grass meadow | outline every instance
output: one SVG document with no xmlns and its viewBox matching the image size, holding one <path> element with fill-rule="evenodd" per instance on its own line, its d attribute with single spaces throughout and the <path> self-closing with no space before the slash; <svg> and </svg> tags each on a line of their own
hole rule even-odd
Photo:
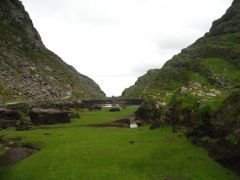
<svg viewBox="0 0 240 180">
<path fill-rule="evenodd" d="M 238 179 L 231 171 L 224 168 L 209 157 L 207 151 L 192 145 L 182 134 L 172 133 L 171 127 L 165 127 L 150 131 L 148 126 L 135 129 L 125 128 L 98 128 L 88 127 L 89 124 L 110 122 L 129 115 L 133 114 L 137 107 L 131 106 L 119 112 L 109 112 L 107 108 L 97 112 L 81 111 L 81 118 L 72 120 L 71 124 L 48 126 L 42 126 L 34 130 L 21 132 L 13 131 L 0 131 L 0 135 L 4 135 L 5 138 L 9 139 L 18 137 L 22 138 L 23 142 L 30 142 L 42 148 L 39 152 L 11 166 L 0 169 L 0 179 L 5 180 L 77 180 L 96 180 L 100 179 L 107 180 L 146 180 L 150 179 L 161 180 L 199 180 L 219 180 Z M 2 151 L 0 146 L 0 155 Z"/>
</svg>

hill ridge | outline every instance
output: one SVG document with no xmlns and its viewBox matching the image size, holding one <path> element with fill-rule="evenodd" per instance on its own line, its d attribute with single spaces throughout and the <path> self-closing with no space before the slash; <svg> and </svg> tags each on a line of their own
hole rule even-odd
<svg viewBox="0 0 240 180">
<path fill-rule="evenodd" d="M 240 0 L 234 0 L 231 7 L 227 11 L 221 18 L 213 22 L 213 25 L 210 31 L 204 36 L 188 47 L 184 49 L 170 60 L 166 62 L 162 68 L 157 70 L 150 70 L 144 75 L 139 78 L 133 86 L 124 90 L 122 94 L 123 97 L 133 98 L 142 97 L 149 95 L 154 95 L 159 94 L 163 95 L 170 92 L 174 92 L 186 84 L 190 81 L 198 81 L 210 87 L 214 87 L 224 91 L 239 84 L 238 80 L 240 77 L 238 72 L 240 67 L 240 63 L 239 59 L 240 55 L 240 7 Z M 229 75 L 223 76 L 219 75 L 219 71 L 224 70 L 223 65 L 226 65 L 227 70 L 229 70 Z M 217 65 L 213 68 L 209 65 L 214 63 Z M 219 64 L 217 63 L 217 59 L 219 60 Z"/>
</svg>

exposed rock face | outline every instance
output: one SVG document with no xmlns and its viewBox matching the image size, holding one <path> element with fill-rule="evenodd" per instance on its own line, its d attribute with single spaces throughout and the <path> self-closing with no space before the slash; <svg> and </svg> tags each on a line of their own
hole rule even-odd
<svg viewBox="0 0 240 180">
<path fill-rule="evenodd" d="M 70 123 L 70 117 L 68 112 L 63 112 L 58 110 L 52 109 L 33 109 L 29 114 L 32 122 L 36 125 L 50 125 L 64 123 Z"/>
<path fill-rule="evenodd" d="M 219 109 L 215 113 L 206 109 L 205 111 L 202 111 L 200 117 L 195 111 L 195 115 L 197 118 L 192 119 L 195 124 L 196 125 L 192 126 L 187 135 L 196 143 L 204 146 L 209 150 L 210 154 L 213 158 L 227 166 L 231 167 L 235 170 L 240 171 L 240 138 L 239 134 L 240 124 L 240 90 L 236 88 L 230 95 L 223 103 Z M 195 120 L 198 119 L 198 121 Z"/>
<path fill-rule="evenodd" d="M 202 100 L 206 100 L 211 98 L 214 97 L 218 96 L 222 94 L 221 91 L 218 90 L 213 88 L 209 88 L 205 86 L 204 87 L 201 83 L 197 82 L 190 81 L 186 86 L 182 87 L 181 88 L 179 94 L 180 95 L 187 95 L 189 93 L 198 97 L 202 98 Z"/>
<path fill-rule="evenodd" d="M 13 110 L 2 108 L 0 108 L 0 118 L 2 118 L 10 120 L 20 120 L 21 119 L 21 115 L 17 112 Z"/>
<path fill-rule="evenodd" d="M 94 81 L 87 77 L 79 73 L 72 67 L 67 64 L 55 54 L 47 49 L 45 47 L 38 32 L 34 27 L 32 22 L 22 3 L 18 0 L 1 0 L 0 3 L 0 103 L 12 102 L 53 100 L 66 99 L 74 100 L 81 99 L 89 99 L 104 98 L 105 95 Z"/>
<path fill-rule="evenodd" d="M 160 99 L 156 97 L 152 96 L 152 97 L 147 98 L 136 112 L 136 117 L 144 121 L 144 122 L 152 125 L 151 128 L 156 128 L 164 124 L 166 124 L 165 121 L 165 116 L 166 102 L 165 102 Z"/>
<path fill-rule="evenodd" d="M 215 35 L 226 34 L 240 32 L 240 1 L 238 0 L 234 0 L 233 3 L 233 5 L 229 8 L 224 16 L 218 20 L 214 22 L 209 34 L 211 35 Z"/>
<path fill-rule="evenodd" d="M 16 122 L 21 119 L 21 114 L 20 114 L 17 112 L 16 111 L 3 108 L 1 108 L 0 111 L 0 128 L 6 129 L 7 128 L 16 126 Z"/>
</svg>

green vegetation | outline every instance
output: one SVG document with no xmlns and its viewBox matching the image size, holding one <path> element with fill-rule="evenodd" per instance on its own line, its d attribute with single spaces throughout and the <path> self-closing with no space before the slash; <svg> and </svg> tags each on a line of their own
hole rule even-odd
<svg viewBox="0 0 240 180">
<path fill-rule="evenodd" d="M 190 93 L 189 93 L 184 96 L 177 96 L 179 95 L 174 96 L 171 103 L 176 104 L 174 105 L 180 106 L 183 111 L 186 110 L 191 110 L 189 109 L 196 110 L 197 106 L 198 106 L 198 102 L 199 98 L 198 97 L 193 95 Z"/>
<path fill-rule="evenodd" d="M 227 95 L 221 95 L 223 96 L 219 96 L 215 98 L 209 99 L 202 103 L 200 106 L 198 111 L 201 113 L 205 112 L 212 113 L 217 113 L 215 112 L 219 111 L 220 108 L 222 108 L 224 102 L 227 97 L 225 96 Z"/>
<path fill-rule="evenodd" d="M 175 56 L 169 61 L 160 69 L 151 70 L 143 76 L 139 78 L 137 82 L 132 86 L 124 91 L 122 95 L 124 97 L 142 97 L 150 95 L 159 95 L 158 91 L 165 91 L 166 94 L 174 92 L 191 81 L 199 82 L 205 86 L 220 89 L 224 91 L 239 84 L 240 73 L 239 68 L 238 54 L 240 53 L 240 32 L 237 32 L 229 34 L 223 34 L 215 36 L 206 35 L 198 40 L 193 44 L 185 49 L 183 49 L 181 53 Z"/>
<path fill-rule="evenodd" d="M 238 68 L 233 64 L 228 61 L 225 60 L 220 58 L 208 58 L 201 60 L 201 65 L 208 68 L 206 69 L 210 72 L 208 78 L 211 79 L 218 78 L 232 86 L 235 86 L 239 84 L 240 74 L 239 68 Z"/>
<path fill-rule="evenodd" d="M 151 124 L 155 123 L 156 124 L 161 123 L 157 121 L 161 120 L 161 118 L 165 112 L 165 106 L 161 103 L 165 102 L 163 100 L 154 96 L 149 96 L 149 97 L 144 100 L 144 101 L 138 109 L 135 114 L 136 114 L 137 118 L 143 119 L 145 123 Z"/>
<path fill-rule="evenodd" d="M 225 116 L 221 116 L 221 120 L 220 118 L 219 121 L 222 121 L 230 123 L 240 123 L 240 118 L 239 120 L 240 114 L 240 89 L 238 88 L 237 88 L 233 90 L 228 97 L 226 97 L 220 109 L 220 113 Z"/>
<path fill-rule="evenodd" d="M 0 143 L 0 155 L 4 154 L 5 150 L 4 148 Z"/>
<path fill-rule="evenodd" d="M 185 49 L 179 54 L 175 56 L 160 69 L 154 71 L 154 76 L 148 73 L 137 80 L 136 84 L 123 92 L 123 97 L 147 97 L 153 94 L 156 98 L 161 97 L 168 105 L 163 113 L 158 114 L 159 119 L 154 120 L 151 124 L 161 126 L 164 124 L 172 124 L 174 131 L 180 130 L 185 132 L 190 140 L 196 144 L 205 147 L 216 161 L 220 162 L 226 166 L 231 168 L 238 172 L 240 171 L 240 149 L 240 132 L 239 128 L 240 96 L 239 86 L 240 72 L 239 56 L 240 52 L 240 23 L 239 19 L 240 15 L 240 0 L 234 0 L 233 4 L 222 18 L 214 22 L 210 32 Z M 148 113 L 150 115 L 156 111 L 153 107 Z M 237 86 L 239 88 L 234 90 Z"/>
<path fill-rule="evenodd" d="M 189 75 L 187 75 L 189 78 L 189 80 L 193 80 L 192 81 L 201 83 L 203 85 L 207 86 L 211 86 L 208 81 L 208 78 L 207 77 L 202 75 L 198 72 L 188 71 L 185 72 Z"/>
<path fill-rule="evenodd" d="M 22 137 L 24 142 L 32 142 L 41 146 L 41 151 L 18 163 L 0 170 L 0 179 L 16 180 L 47 179 L 129 179 L 177 179 L 212 179 L 225 180 L 236 179 L 236 177 L 231 171 L 227 170 L 208 157 L 207 152 L 200 148 L 193 146 L 182 134 L 173 134 L 171 128 L 166 127 L 150 131 L 148 127 L 142 127 L 137 129 L 121 128 L 97 128 L 87 127 L 88 124 L 109 122 L 131 114 L 138 108 L 133 106 L 125 109 L 120 112 L 111 113 L 106 109 L 96 112 L 81 111 L 81 118 L 72 120 L 71 125 L 51 126 L 30 131 L 21 132 L 13 131 L 0 131 L 7 138 Z M 134 141 L 131 145 L 130 141 Z"/>
<path fill-rule="evenodd" d="M 42 150 L 19 163 L 0 169 L 0 179 L 25 179 L 161 179 L 238 179 L 231 171 L 224 168 L 210 158 L 205 150 L 192 145 L 181 133 L 172 133 L 172 128 L 165 126 L 168 119 L 175 131 L 183 130 L 191 140 L 197 144 L 207 147 L 212 157 L 217 160 L 239 170 L 240 160 L 239 142 L 240 93 L 239 89 L 232 92 L 233 87 L 240 85 L 239 57 L 240 51 L 240 0 L 235 0 L 232 6 L 222 18 L 214 23 L 210 32 L 167 62 L 162 69 L 149 70 L 146 75 L 139 78 L 135 85 L 123 91 L 123 98 L 143 98 L 145 101 L 137 112 L 152 124 L 161 125 L 160 129 L 150 130 L 148 126 L 136 129 L 122 128 L 93 128 L 88 125 L 106 123 L 131 115 L 138 109 L 134 105 L 119 112 L 110 113 L 107 108 L 97 112 L 90 112 L 86 110 L 76 111 L 81 114 L 81 118 L 75 119 L 69 124 L 36 127 L 30 131 L 21 132 L 8 130 L 0 131 L 6 140 L 18 137 L 22 138 L 21 144 L 31 143 Z M 104 98 L 105 96 L 96 83 L 87 77 L 78 73 L 75 69 L 65 63 L 56 55 L 45 48 L 38 33 L 32 25 L 31 20 L 18 0 L 0 2 L 0 43 L 1 47 L 0 62 L 0 98 L 2 102 L 41 100 L 48 99 L 52 100 L 67 99 L 71 100 Z M 0 155 L 4 153 L 4 148 L 0 145 Z"/>
</svg>

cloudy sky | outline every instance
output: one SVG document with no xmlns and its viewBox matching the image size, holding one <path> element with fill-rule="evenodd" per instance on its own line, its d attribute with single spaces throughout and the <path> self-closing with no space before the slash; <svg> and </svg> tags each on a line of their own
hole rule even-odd
<svg viewBox="0 0 240 180">
<path fill-rule="evenodd" d="M 212 21 L 222 16 L 226 10 L 231 5 L 232 0 L 40 0 L 22 0 L 42 38 L 45 45 L 61 57 L 64 61 L 73 66 L 81 73 L 90 77 L 96 81 L 108 96 L 116 95 L 120 95 L 125 88 L 134 84 L 138 77 L 146 73 L 146 71 L 152 68 L 160 68 L 169 59 L 183 48 L 189 45 L 208 31 L 211 26 Z"/>
</svg>

